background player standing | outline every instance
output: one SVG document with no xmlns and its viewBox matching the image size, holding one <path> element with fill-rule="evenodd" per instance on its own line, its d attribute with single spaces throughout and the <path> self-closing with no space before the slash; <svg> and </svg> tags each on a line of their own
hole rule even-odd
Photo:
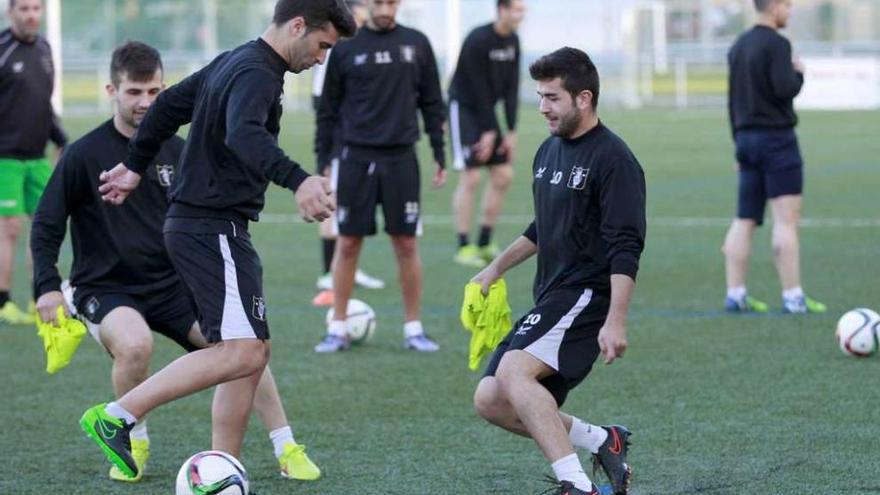
<svg viewBox="0 0 880 495">
<path fill-rule="evenodd" d="M 315 283 L 319 292 L 312 301 L 315 306 L 330 306 L 333 302 L 333 282 L 331 270 L 336 246 L 337 230 L 335 222 L 332 218 L 319 223 L 319 235 L 321 239 L 321 250 L 323 266 L 322 274 Z M 331 179 L 331 185 L 334 181 L 334 164 L 338 166 L 339 154 L 342 148 L 341 137 L 341 126 L 337 126 L 337 131 L 334 135 L 334 139 L 332 157 L 329 164 L 318 160 L 318 174 Z M 320 105 L 328 62 L 321 65 L 317 66 L 313 69 L 313 106 L 317 116 Z M 362 287 L 370 289 L 381 289 L 385 287 L 385 281 L 369 275 L 358 267 L 355 273 L 355 283 Z M 363 0 L 346 0 L 346 5 L 350 9 L 359 29 L 369 17 Z M 332 49 L 327 56 L 328 61 L 332 55 Z"/>
<path fill-rule="evenodd" d="M 185 141 L 175 135 L 165 142 L 145 172 L 146 182 L 119 207 L 104 204 L 98 191 L 100 174 L 125 159 L 129 142 L 149 108 L 164 88 L 162 63 L 158 51 L 144 43 L 130 42 L 114 50 L 110 70 L 111 82 L 106 89 L 115 106 L 114 117 L 70 145 L 56 167 L 34 217 L 31 240 L 34 257 L 36 307 L 43 321 L 55 321 L 58 307 L 67 308 L 61 289 L 61 280 L 56 265 L 70 217 L 73 246 L 73 302 L 92 335 L 108 352 L 113 360 L 112 380 L 117 399 L 147 378 L 153 347 L 152 330 L 173 340 L 188 352 L 208 345 L 199 328 L 190 296 L 175 272 L 164 246 L 162 232 L 167 206 L 167 194 Z M 306 455 L 304 446 L 296 444 L 268 365 L 254 398 L 254 408 L 269 432 L 283 476 L 299 479 L 317 479 L 321 472 Z M 113 465 L 109 477 L 122 481 L 139 481 L 149 455 L 149 440 L 146 421 L 143 417 L 131 431 L 133 456 L 138 466 L 137 477 L 128 477 Z"/>
<path fill-rule="evenodd" d="M 556 495 L 599 494 L 583 469 L 574 447 L 589 450 L 608 475 L 616 494 L 626 494 L 631 471 L 626 462 L 628 430 L 620 426 L 597 427 L 559 411 L 569 392 L 587 376 L 601 350 L 607 365 L 623 355 L 627 347 L 627 313 L 646 236 L 644 171 L 624 141 L 601 123 L 596 112 L 599 96 L 599 76 L 591 59 L 580 50 L 565 47 L 534 62 L 529 71 L 537 82 L 541 110 L 552 134 L 537 151 L 533 168 L 534 221 L 526 231 L 471 281 L 482 284 L 484 292 L 507 271 L 537 253 L 537 270 L 533 290 L 535 307 L 522 317 L 500 344 L 474 394 L 476 412 L 492 424 L 533 439 L 551 464 L 559 484 Z"/>
<path fill-rule="evenodd" d="M 782 310 L 786 313 L 821 313 L 827 310 L 825 305 L 806 296 L 801 286 L 798 225 L 800 220 L 803 196 L 803 161 L 794 129 L 798 120 L 793 108 L 793 99 L 801 90 L 804 79 L 804 67 L 799 59 L 793 58 L 790 42 L 777 32 L 787 25 L 792 9 L 792 0 L 753 0 L 760 16 L 758 23 L 735 42 L 728 55 L 729 71 L 729 117 L 735 142 L 739 176 L 739 184 L 737 213 L 727 233 L 723 247 L 725 259 L 727 290 L 725 309 L 734 312 L 754 311 L 765 312 L 769 309 L 767 304 L 748 295 L 746 281 L 751 243 L 756 227 L 762 225 L 766 204 L 769 200 L 773 217 L 772 243 L 775 263 L 782 287 Z"/>
<path fill-rule="evenodd" d="M 327 219 L 334 208 L 327 179 L 309 176 L 278 147 L 284 74 L 288 71 L 298 73 L 323 62 L 327 50 L 342 36 L 350 36 L 357 29 L 348 9 L 335 0 L 278 0 L 271 25 L 259 38 L 218 56 L 209 65 L 162 93 L 147 113 L 131 143 L 127 160 L 101 176 L 103 200 L 119 205 L 132 192 L 163 143 L 184 124 L 192 122 L 177 176 L 170 190 L 171 203 L 164 227 L 166 248 L 176 270 L 197 304 L 201 331 L 214 346 L 182 356 L 111 404 L 93 406 L 82 416 L 80 424 L 114 464 L 131 477 L 137 475 L 137 467 L 131 456 L 129 434 L 137 419 L 164 403 L 216 385 L 212 415 L 212 448 L 239 456 L 255 390 L 269 358 L 269 334 L 262 285 L 262 267 L 247 230 L 248 223 L 258 219 L 270 181 L 293 191 L 304 220 L 311 221 Z"/>
<path fill-rule="evenodd" d="M 516 32 L 525 15 L 525 0 L 498 0 L 496 22 L 473 29 L 464 42 L 449 92 L 449 123 L 455 169 L 461 172 L 452 203 L 458 240 L 458 250 L 454 258 L 459 264 L 481 267 L 497 255 L 498 247 L 491 243 L 492 230 L 501 212 L 506 193 L 513 177 L 513 164 L 516 146 L 516 128 L 519 99 L 520 64 L 520 43 Z M 476 246 L 469 242 L 469 232 L 473 206 L 482 166 L 489 166 L 489 179 L 484 192 L 479 236 Z M 508 132 L 505 136 L 501 131 L 495 110 L 498 100 L 504 100 Z"/>
<path fill-rule="evenodd" d="M 390 235 L 397 262 L 405 313 L 404 348 L 427 352 L 438 351 L 438 345 L 425 335 L 421 320 L 422 266 L 418 251 L 417 236 L 421 228 L 420 173 L 414 145 L 420 137 L 416 111 L 421 111 L 433 151 L 436 169 L 433 180 L 434 187 L 441 187 L 446 181 L 443 130 L 445 111 L 434 53 L 429 41 L 422 32 L 397 24 L 396 15 L 400 4 L 399 0 L 366 0 L 370 18 L 354 37 L 338 46 L 329 62 L 319 113 L 316 143 L 320 163 L 328 163 L 331 157 L 334 131 L 341 121 L 343 144 L 336 190 L 338 207 L 336 217 L 340 233 L 333 272 L 334 314 L 324 339 L 315 348 L 316 352 L 335 352 L 349 348 L 345 325 L 347 305 L 352 291 L 355 271 L 364 236 L 376 235 L 375 207 L 381 202 L 384 216 L 385 231 Z"/>
<path fill-rule="evenodd" d="M 42 0 L 10 0 L 7 12 L 10 28 L 0 32 L 0 320 L 12 324 L 33 324 L 33 316 L 22 311 L 10 298 L 12 275 L 18 237 L 22 230 L 23 215 L 33 215 L 53 168 L 45 156 L 46 141 L 51 140 L 60 149 L 66 144 L 67 138 L 55 115 L 50 101 L 54 86 L 54 69 L 50 45 L 39 33 L 43 9 Z"/>
</svg>

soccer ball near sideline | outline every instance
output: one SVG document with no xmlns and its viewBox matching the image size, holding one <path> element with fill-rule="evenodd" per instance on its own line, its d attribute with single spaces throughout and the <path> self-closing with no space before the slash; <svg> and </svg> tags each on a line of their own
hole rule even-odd
<svg viewBox="0 0 880 495">
<path fill-rule="evenodd" d="M 353 345 L 360 345 L 372 338 L 377 325 L 375 313 L 371 307 L 363 301 L 355 299 L 349 299 L 347 308 L 346 331 Z M 327 311 L 326 320 L 328 326 L 333 317 L 333 308 Z"/>
<path fill-rule="evenodd" d="M 878 345 L 878 332 L 880 332 L 880 315 L 870 309 L 858 308 L 850 311 L 843 315 L 838 322 L 836 332 L 836 339 L 842 351 L 849 356 L 866 357 L 876 353 Z"/>
<path fill-rule="evenodd" d="M 176 495 L 248 495 L 250 490 L 247 475 L 241 463 L 231 455 L 220 451 L 206 451 L 195 454 L 184 462 L 178 474 L 176 482 Z"/>
</svg>

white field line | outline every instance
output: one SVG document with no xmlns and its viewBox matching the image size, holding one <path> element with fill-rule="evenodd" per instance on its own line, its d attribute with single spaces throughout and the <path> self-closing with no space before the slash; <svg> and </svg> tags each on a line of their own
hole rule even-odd
<svg viewBox="0 0 880 495">
<path fill-rule="evenodd" d="M 648 222 L 649 228 L 659 226 L 664 227 L 683 228 L 706 227 L 727 227 L 730 223 L 732 218 L 718 217 L 649 217 Z M 803 218 L 801 222 L 801 227 L 808 228 L 880 228 L 880 218 Z M 281 224 L 304 223 L 298 216 L 290 214 L 279 214 L 267 213 L 261 215 L 260 223 L 267 224 Z M 497 223 L 504 225 L 521 225 L 525 227 L 534 217 L 524 215 L 503 215 Z M 452 215 L 423 215 L 422 222 L 426 225 L 452 225 Z"/>
</svg>

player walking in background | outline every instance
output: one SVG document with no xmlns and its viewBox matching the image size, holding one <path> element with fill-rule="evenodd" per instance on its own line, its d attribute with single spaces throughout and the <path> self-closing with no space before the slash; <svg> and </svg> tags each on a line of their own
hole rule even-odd
<svg viewBox="0 0 880 495">
<path fill-rule="evenodd" d="M 735 142 L 739 176 L 738 208 L 723 245 L 725 260 L 727 291 L 725 309 L 734 312 L 768 312 L 768 305 L 748 295 L 746 277 L 752 240 L 756 227 L 763 224 L 766 204 L 769 200 L 773 218 L 772 243 L 775 263 L 782 287 L 782 308 L 784 313 L 821 313 L 827 310 L 825 305 L 806 296 L 801 286 L 798 226 L 802 207 L 803 179 L 803 162 L 794 128 L 798 120 L 793 108 L 793 99 L 800 92 L 804 79 L 804 67 L 798 58 L 793 58 L 790 42 L 777 31 L 787 25 L 792 6 L 792 0 L 754 0 L 759 14 L 759 22 L 735 42 L 728 55 L 729 71 L 729 116 Z"/>
<path fill-rule="evenodd" d="M 570 390 L 577 386 L 588 374 L 601 350 L 608 365 L 622 356 L 627 347 L 627 312 L 646 235 L 644 171 L 625 143 L 601 123 L 596 112 L 599 96 L 599 76 L 590 58 L 580 50 L 565 47 L 536 61 L 529 70 L 537 82 L 541 110 L 552 134 L 537 151 L 533 167 L 534 220 L 527 230 L 471 281 L 482 284 L 484 294 L 505 272 L 537 253 L 537 270 L 533 290 L 535 307 L 522 317 L 500 344 L 476 390 L 474 401 L 477 412 L 486 420 L 509 431 L 533 439 L 551 464 L 559 484 L 557 495 L 599 494 L 579 461 L 574 447 L 589 451 L 610 478 L 615 494 L 627 494 L 631 470 L 626 463 L 628 431 L 622 426 L 596 427 L 559 411 Z"/>
<path fill-rule="evenodd" d="M 50 100 L 54 86 L 54 69 L 50 45 L 39 33 L 43 9 L 42 0 L 9 0 L 7 15 L 11 27 L 0 33 L 0 321 L 12 324 L 33 324 L 33 316 L 21 310 L 11 299 L 10 294 L 17 241 L 22 229 L 23 215 L 33 215 L 53 168 L 45 156 L 46 141 L 51 140 L 60 149 L 66 144 L 67 138 L 54 113 Z"/>
<path fill-rule="evenodd" d="M 248 235 L 247 224 L 258 219 L 270 181 L 292 190 L 305 221 L 325 220 L 334 210 L 328 182 L 323 178 L 309 176 L 278 147 L 283 77 L 288 70 L 297 73 L 323 62 L 327 50 L 342 36 L 352 36 L 356 28 L 349 10 L 335 0 L 278 0 L 272 23 L 260 38 L 216 57 L 209 65 L 160 94 L 133 136 L 126 161 L 101 175 L 103 200 L 119 205 L 134 190 L 164 143 L 183 125 L 191 122 L 188 138 L 169 193 L 170 203 L 164 229 L 166 249 L 178 275 L 196 301 L 202 333 L 213 346 L 182 356 L 111 404 L 88 408 L 79 423 L 123 473 L 135 477 L 139 471 L 131 455 L 129 435 L 137 420 L 164 403 L 216 385 L 213 408 L 212 447 L 239 457 L 254 394 L 269 358 L 269 333 L 262 287 L 262 265 Z"/>
<path fill-rule="evenodd" d="M 315 348 L 316 352 L 334 352 L 347 349 L 350 345 L 345 328 L 346 311 L 353 287 L 355 271 L 364 236 L 376 234 L 375 215 L 377 204 L 382 203 L 385 228 L 390 237 L 397 261 L 405 312 L 404 348 L 427 352 L 437 351 L 439 346 L 425 334 L 420 320 L 422 281 L 422 269 L 417 240 L 421 225 L 420 179 L 419 166 L 414 146 L 419 137 L 417 110 L 421 111 L 433 151 L 436 169 L 433 179 L 434 187 L 441 187 L 446 181 L 443 129 L 445 111 L 433 49 L 425 35 L 395 22 L 400 0 L 366 0 L 370 19 L 354 38 L 338 45 L 329 61 L 319 114 L 316 144 L 320 163 L 329 163 L 332 155 L 335 131 L 341 121 L 343 142 L 336 189 L 338 207 L 336 217 L 340 233 L 333 272 L 334 314 L 324 339 Z"/>
<path fill-rule="evenodd" d="M 317 279 L 316 286 L 319 292 L 313 300 L 313 304 L 317 306 L 330 306 L 333 302 L 333 283 L 331 269 L 335 251 L 337 234 L 335 224 L 332 219 L 319 223 L 319 233 L 321 240 L 321 248 L 323 267 L 322 275 Z M 342 147 L 341 140 L 341 125 L 337 125 L 337 131 L 334 135 L 332 158 L 329 164 L 318 160 L 318 174 L 331 179 L 332 183 L 334 164 L 338 165 L 339 153 Z M 328 62 L 313 68 L 313 106 L 317 117 Z M 381 289 L 385 287 L 385 281 L 369 275 L 358 268 L 355 273 L 355 284 L 368 289 Z M 346 0 L 346 4 L 352 12 L 354 18 L 359 29 L 366 21 L 368 14 L 363 0 Z M 332 53 L 332 49 L 327 56 L 328 61 Z"/>
<path fill-rule="evenodd" d="M 158 154 L 145 170 L 147 181 L 119 207 L 104 204 L 98 191 L 100 174 L 125 159 L 129 142 L 150 106 L 164 88 L 162 63 L 158 51 L 140 42 L 130 42 L 114 50 L 110 69 L 111 81 L 106 90 L 115 104 L 114 117 L 69 146 L 56 167 L 34 217 L 31 240 L 34 257 L 36 307 L 43 321 L 55 321 L 57 308 L 66 307 L 56 263 L 70 217 L 73 245 L 72 283 L 75 288 L 73 303 L 86 322 L 91 334 L 113 357 L 112 382 L 118 399 L 147 378 L 153 346 L 151 329 L 173 340 L 189 352 L 208 345 L 199 328 L 189 295 L 175 272 L 162 241 L 162 226 L 165 219 L 167 196 L 185 142 L 175 135 L 162 144 Z M 254 407 L 270 433 L 283 475 L 298 479 L 317 479 L 321 472 L 306 455 L 304 446 L 296 444 L 268 365 L 255 395 Z M 113 465 L 110 478 L 122 481 L 139 481 L 149 454 L 149 443 L 146 420 L 142 418 L 131 432 L 133 456 L 138 466 L 137 477 L 128 477 Z"/>
<path fill-rule="evenodd" d="M 454 258 L 456 262 L 468 266 L 482 267 L 497 255 L 498 249 L 491 241 L 493 228 L 501 212 L 505 196 L 513 176 L 513 163 L 517 140 L 516 135 L 517 112 L 519 100 L 520 62 L 520 43 L 516 31 L 525 16 L 525 0 L 497 0 L 497 21 L 473 30 L 464 41 L 449 92 L 449 123 L 455 169 L 461 172 L 452 203 L 458 240 L 458 251 Z M 483 165 L 489 168 L 489 179 L 484 193 L 479 237 L 476 246 L 470 243 L 469 234 L 473 205 Z M 508 133 L 503 135 L 494 108 L 498 100 L 504 100 Z"/>
</svg>

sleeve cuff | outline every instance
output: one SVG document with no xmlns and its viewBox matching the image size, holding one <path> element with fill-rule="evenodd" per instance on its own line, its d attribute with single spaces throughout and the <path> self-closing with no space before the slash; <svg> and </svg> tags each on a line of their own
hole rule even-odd
<svg viewBox="0 0 880 495">
<path fill-rule="evenodd" d="M 537 235 L 536 226 L 533 221 L 523 233 L 522 235 L 528 239 L 533 243 L 537 245 Z"/>
<path fill-rule="evenodd" d="M 140 157 L 137 155 L 129 153 L 127 157 L 124 162 L 125 166 L 130 170 L 142 176 L 148 166 L 150 160 Z"/>
<path fill-rule="evenodd" d="M 639 266 L 638 258 L 630 255 L 620 255 L 611 260 L 611 264 L 610 271 L 612 275 L 619 274 L 628 276 L 634 280 L 635 280 L 638 272 Z"/>
<path fill-rule="evenodd" d="M 36 300 L 43 295 L 49 292 L 61 290 L 61 278 L 58 276 L 54 276 L 47 280 L 43 281 L 38 284 L 35 284 L 34 291 L 34 299 Z"/>
<path fill-rule="evenodd" d="M 310 174 L 305 171 L 304 169 L 294 162 L 293 163 L 294 167 L 288 177 L 283 186 L 295 192 L 299 187 L 306 179 L 310 177 Z"/>
</svg>

